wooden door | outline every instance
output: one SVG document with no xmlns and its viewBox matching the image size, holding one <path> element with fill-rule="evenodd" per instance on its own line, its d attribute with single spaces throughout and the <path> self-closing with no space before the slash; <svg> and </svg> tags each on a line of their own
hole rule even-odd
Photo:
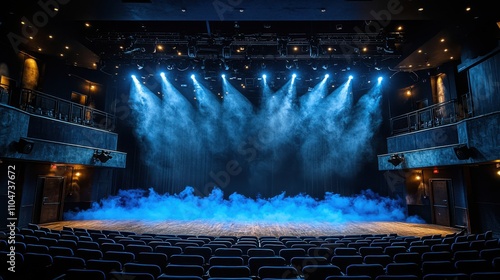
<svg viewBox="0 0 500 280">
<path fill-rule="evenodd" d="M 42 191 L 40 212 L 39 223 L 44 223 L 59 221 L 62 208 L 62 198 L 64 183 L 64 177 L 39 177 L 39 183 L 42 187 Z"/>
<path fill-rule="evenodd" d="M 449 198 L 449 190 L 448 188 L 450 184 L 451 180 L 441 179 L 439 180 L 430 180 L 431 190 L 432 188 L 433 213 L 434 223 L 440 225 L 447 226 L 451 225 L 450 221 Z"/>
</svg>

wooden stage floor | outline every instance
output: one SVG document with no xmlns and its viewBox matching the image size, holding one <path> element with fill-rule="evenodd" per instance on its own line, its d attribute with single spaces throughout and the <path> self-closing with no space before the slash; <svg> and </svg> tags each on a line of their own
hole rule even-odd
<svg viewBox="0 0 500 280">
<path fill-rule="evenodd" d="M 422 236 L 439 234 L 443 235 L 457 233 L 461 230 L 459 229 L 430 224 L 423 224 L 399 222 L 361 222 L 327 223 L 323 222 L 291 223 L 237 222 L 191 221 L 140 221 L 130 220 L 126 221 L 122 220 L 81 220 L 77 221 L 64 221 L 42 224 L 40 226 L 52 229 L 61 230 L 64 226 L 74 228 L 79 228 L 103 230 L 112 230 L 134 232 L 140 234 L 146 233 L 159 234 L 171 234 L 178 235 L 182 234 L 193 235 L 205 235 L 220 236 L 224 235 L 239 236 L 248 235 L 260 237 L 263 236 L 315 236 L 338 235 L 375 234 L 382 234 L 395 233 L 399 235 L 410 236 Z"/>
</svg>

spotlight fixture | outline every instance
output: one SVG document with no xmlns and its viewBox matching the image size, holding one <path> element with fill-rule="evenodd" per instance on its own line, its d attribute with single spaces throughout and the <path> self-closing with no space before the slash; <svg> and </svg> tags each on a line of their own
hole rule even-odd
<svg viewBox="0 0 500 280">
<path fill-rule="evenodd" d="M 464 160 L 468 159 L 472 157 L 472 150 L 464 144 L 463 145 L 459 145 L 453 148 L 456 156 L 459 160 Z"/>
<path fill-rule="evenodd" d="M 112 158 L 111 153 L 110 151 L 106 151 L 102 150 L 100 152 L 97 150 L 95 150 L 92 158 L 93 158 L 94 163 L 99 162 L 105 163 L 106 162 L 110 159 Z"/>
<path fill-rule="evenodd" d="M 397 154 L 392 154 L 394 155 L 391 155 L 388 161 L 389 162 L 395 166 L 397 166 L 403 162 L 404 162 L 404 156 L 402 153 L 401 155 Z"/>
<path fill-rule="evenodd" d="M 21 138 L 15 145 L 18 153 L 26 154 L 30 154 L 33 148 L 34 144 L 34 142 L 33 141 Z"/>
</svg>

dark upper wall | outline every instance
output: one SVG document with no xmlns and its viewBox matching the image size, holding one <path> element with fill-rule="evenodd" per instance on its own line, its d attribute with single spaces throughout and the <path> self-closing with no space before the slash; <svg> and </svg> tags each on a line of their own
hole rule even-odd
<svg viewBox="0 0 500 280">
<path fill-rule="evenodd" d="M 474 111 L 474 115 L 482 115 L 500 110 L 500 48 L 490 57 L 484 61 L 469 69 L 470 89 Z"/>
</svg>

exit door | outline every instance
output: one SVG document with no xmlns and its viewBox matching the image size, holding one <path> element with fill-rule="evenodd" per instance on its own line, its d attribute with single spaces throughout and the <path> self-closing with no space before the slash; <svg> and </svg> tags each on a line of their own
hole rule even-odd
<svg viewBox="0 0 500 280">
<path fill-rule="evenodd" d="M 40 210 L 39 223 L 43 223 L 54 222 L 59 220 L 62 207 L 62 198 L 64 183 L 64 177 L 38 177 L 38 185 L 42 190 L 42 196 L 38 198 L 40 199 Z"/>
<path fill-rule="evenodd" d="M 451 225 L 450 221 L 449 198 L 449 187 L 451 184 L 451 180 L 443 179 L 438 179 L 436 180 L 430 180 L 431 190 L 432 188 L 433 213 L 434 223 L 440 225 L 447 226 Z"/>
</svg>

